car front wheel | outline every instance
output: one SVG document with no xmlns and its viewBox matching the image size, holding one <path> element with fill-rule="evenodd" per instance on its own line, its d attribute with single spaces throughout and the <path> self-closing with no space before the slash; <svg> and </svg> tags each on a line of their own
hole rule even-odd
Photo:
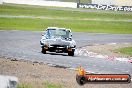
<svg viewBox="0 0 132 88">
<path fill-rule="evenodd" d="M 44 54 L 46 54 L 46 49 L 42 48 L 42 51 L 40 51 Z"/>
<path fill-rule="evenodd" d="M 74 50 L 70 51 L 68 51 L 68 55 L 70 56 L 74 56 Z"/>
</svg>

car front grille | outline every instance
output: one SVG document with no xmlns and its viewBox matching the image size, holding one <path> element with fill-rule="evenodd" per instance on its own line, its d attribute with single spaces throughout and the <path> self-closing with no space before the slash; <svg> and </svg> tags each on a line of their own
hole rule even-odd
<svg viewBox="0 0 132 88">
<path fill-rule="evenodd" d="M 68 46 L 62 45 L 51 45 L 48 47 L 53 48 L 66 48 Z"/>
</svg>

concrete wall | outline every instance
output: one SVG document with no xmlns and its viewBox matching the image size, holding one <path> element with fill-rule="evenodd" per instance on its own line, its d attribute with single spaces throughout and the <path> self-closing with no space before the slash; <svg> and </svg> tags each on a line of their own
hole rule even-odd
<svg viewBox="0 0 132 88">
<path fill-rule="evenodd" d="M 54 1 L 50 1 L 36 0 L 4 0 L 5 3 L 9 3 L 22 4 L 34 5 L 45 6 L 53 6 L 60 7 L 64 7 L 77 8 L 77 3 L 69 2 L 64 2 Z"/>
<path fill-rule="evenodd" d="M 0 4 L 3 4 L 3 0 L 0 0 Z"/>
<path fill-rule="evenodd" d="M 92 0 L 92 4 L 102 4 L 107 5 L 111 5 L 115 4 L 115 0 Z"/>
<path fill-rule="evenodd" d="M 0 75 L 0 88 L 17 88 L 18 80 L 18 78 L 13 76 L 8 76 Z"/>
<path fill-rule="evenodd" d="M 132 6 L 132 0 L 116 0 L 115 3 L 115 5 L 122 6 Z"/>
<path fill-rule="evenodd" d="M 111 5 L 124 6 L 132 6 L 132 0 L 92 0 L 92 4 L 98 4 Z"/>
</svg>

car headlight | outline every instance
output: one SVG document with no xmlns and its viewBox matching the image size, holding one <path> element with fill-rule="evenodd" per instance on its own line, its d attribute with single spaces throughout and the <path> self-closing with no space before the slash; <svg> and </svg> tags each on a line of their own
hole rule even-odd
<svg viewBox="0 0 132 88">
<path fill-rule="evenodd" d="M 67 39 L 70 41 L 72 41 L 72 38 Z"/>
<path fill-rule="evenodd" d="M 47 40 L 43 38 L 42 40 L 41 38 L 41 43 L 45 43 L 45 40 Z"/>
</svg>

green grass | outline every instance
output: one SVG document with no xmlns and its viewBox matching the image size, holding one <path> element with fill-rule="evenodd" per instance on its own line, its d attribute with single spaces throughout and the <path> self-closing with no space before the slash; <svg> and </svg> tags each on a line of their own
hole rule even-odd
<svg viewBox="0 0 132 88">
<path fill-rule="evenodd" d="M 132 22 L 120 21 L 121 20 L 132 20 L 132 13 L 125 13 L 127 12 L 121 13 L 117 13 L 105 11 L 101 12 L 86 12 L 66 10 L 57 10 L 53 8 L 55 7 L 43 7 L 37 6 L 19 5 L 14 5 L 11 4 L 7 5 L 0 5 L 0 15 L 11 15 L 15 16 L 17 15 L 36 16 L 33 18 L 6 18 L 0 17 L 0 30 L 26 30 L 41 31 L 49 26 L 65 27 L 68 28 L 72 29 L 72 31 L 77 32 L 87 32 L 106 33 L 110 33 L 127 34 L 132 34 Z M 36 18 L 40 16 L 48 17 L 44 19 L 42 19 Z M 106 20 L 111 20 L 109 21 L 104 21 Z M 118 20 L 116 21 L 111 21 L 113 20 Z M 65 19 L 60 19 L 60 18 L 64 18 Z M 56 6 L 55 8 L 57 8 Z"/>
<path fill-rule="evenodd" d="M 19 88 L 31 88 L 33 87 L 29 84 L 20 84 L 16 87 Z"/>
<path fill-rule="evenodd" d="M 84 12 L 76 11 L 72 10 L 74 11 L 69 10 L 71 11 L 65 10 L 57 10 L 53 8 L 55 7 L 44 7 L 36 6 L 20 5 L 0 5 L 0 15 L 22 15 L 37 16 L 53 17 L 65 17 L 74 19 L 78 18 L 85 19 L 85 18 L 89 19 L 87 18 L 92 19 L 117 19 L 115 20 L 122 19 L 132 19 L 132 13 L 123 13 L 125 14 L 112 13 L 108 11 L 103 12 L 105 13 L 101 12 Z"/>
<path fill-rule="evenodd" d="M 45 88 L 63 88 L 63 86 L 59 84 L 54 84 L 47 82 L 43 84 L 47 87 Z"/>
<path fill-rule="evenodd" d="M 123 48 L 116 50 L 119 52 L 123 54 L 125 54 L 131 56 L 132 56 L 132 47 L 125 47 L 127 48 Z"/>
<path fill-rule="evenodd" d="M 20 18 L 0 18 L 1 22 L 0 20 L 0 29 L 5 30 L 26 30 L 41 31 L 49 26 L 53 26 L 62 27 L 70 28 L 73 30 L 71 31 L 82 32 L 89 32 L 106 33 L 119 33 L 132 34 L 132 29 L 131 31 L 132 25 L 132 24 L 128 22 L 112 22 L 96 21 L 92 21 L 76 20 L 62 20 L 46 19 L 28 19 L 24 18 L 26 19 Z"/>
<path fill-rule="evenodd" d="M 47 82 L 43 82 L 45 83 L 42 83 L 42 85 L 36 85 L 34 86 L 39 86 L 39 88 L 41 87 L 42 88 L 63 88 L 63 86 L 59 84 L 55 84 Z M 32 85 L 28 84 L 20 84 L 16 87 L 19 88 L 36 88 Z"/>
</svg>

